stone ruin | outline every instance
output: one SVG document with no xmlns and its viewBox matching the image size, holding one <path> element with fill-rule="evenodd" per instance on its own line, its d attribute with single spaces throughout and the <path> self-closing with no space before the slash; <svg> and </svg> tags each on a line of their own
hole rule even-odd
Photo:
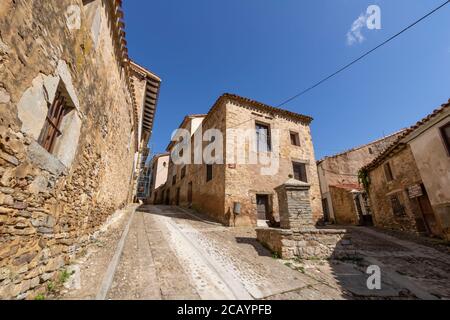
<svg viewBox="0 0 450 320">
<path fill-rule="evenodd" d="M 280 228 L 257 228 L 257 238 L 259 242 L 283 259 L 309 259 L 313 258 L 324 259 L 346 256 L 351 254 L 353 247 L 351 242 L 350 235 L 346 230 L 330 229 L 319 229 L 314 225 L 313 220 L 310 198 L 310 184 L 292 178 L 274 190 L 278 193 L 280 216 Z"/>
</svg>

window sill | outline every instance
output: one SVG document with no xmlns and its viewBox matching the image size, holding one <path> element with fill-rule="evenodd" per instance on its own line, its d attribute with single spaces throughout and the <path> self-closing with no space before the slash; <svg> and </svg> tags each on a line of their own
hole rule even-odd
<svg viewBox="0 0 450 320">
<path fill-rule="evenodd" d="M 33 141 L 28 148 L 28 155 L 31 162 L 35 165 L 41 169 L 49 172 L 58 177 L 62 175 L 67 175 L 67 167 L 55 156 L 50 153 L 37 143 L 37 142 Z"/>
</svg>

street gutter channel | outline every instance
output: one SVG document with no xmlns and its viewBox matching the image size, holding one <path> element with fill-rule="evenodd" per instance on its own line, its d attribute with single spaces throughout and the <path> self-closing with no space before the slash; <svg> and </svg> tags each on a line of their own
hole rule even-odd
<svg viewBox="0 0 450 320">
<path fill-rule="evenodd" d="M 126 226 L 122 234 L 120 241 L 119 241 L 114 255 L 103 278 L 102 283 L 98 292 L 96 296 L 95 300 L 106 300 L 106 298 L 113 282 L 117 267 L 120 261 L 126 239 L 128 235 L 130 227 L 136 212 L 138 208 L 135 208 L 130 214 L 130 216 Z"/>
</svg>

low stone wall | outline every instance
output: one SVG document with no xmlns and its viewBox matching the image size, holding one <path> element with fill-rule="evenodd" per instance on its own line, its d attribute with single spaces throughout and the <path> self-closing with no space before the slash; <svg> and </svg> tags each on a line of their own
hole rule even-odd
<svg viewBox="0 0 450 320">
<path fill-rule="evenodd" d="M 257 228 L 257 238 L 260 243 L 273 252 L 278 254 L 282 259 L 291 259 L 296 258 L 305 259 L 318 258 L 323 259 L 334 258 L 351 255 L 354 250 L 351 240 L 350 234 L 346 230 L 326 229 L 314 229 L 298 231 L 294 230 L 288 230 L 269 228 Z"/>
</svg>

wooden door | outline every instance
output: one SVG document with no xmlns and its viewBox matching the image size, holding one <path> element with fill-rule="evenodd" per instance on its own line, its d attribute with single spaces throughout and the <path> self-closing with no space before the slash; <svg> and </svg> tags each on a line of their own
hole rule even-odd
<svg viewBox="0 0 450 320">
<path fill-rule="evenodd" d="M 181 191 L 180 188 L 177 188 L 176 199 L 176 206 L 179 206 L 180 204 L 180 195 Z"/>
<path fill-rule="evenodd" d="M 170 190 L 167 190 L 166 193 L 166 201 L 165 199 L 166 205 L 170 205 Z"/>
<path fill-rule="evenodd" d="M 269 211 L 268 213 L 269 205 L 269 196 L 267 195 L 257 195 L 257 216 L 258 220 L 269 220 L 268 215 L 269 217 Z"/>
<path fill-rule="evenodd" d="M 188 186 L 188 202 L 191 206 L 192 205 L 193 199 L 193 185 L 191 181 Z"/>
<path fill-rule="evenodd" d="M 434 212 L 431 205 L 430 201 L 426 193 L 424 193 L 421 197 L 417 198 L 424 220 L 426 227 L 428 230 L 428 232 L 434 235 L 440 235 L 440 230 L 435 218 Z"/>
</svg>

